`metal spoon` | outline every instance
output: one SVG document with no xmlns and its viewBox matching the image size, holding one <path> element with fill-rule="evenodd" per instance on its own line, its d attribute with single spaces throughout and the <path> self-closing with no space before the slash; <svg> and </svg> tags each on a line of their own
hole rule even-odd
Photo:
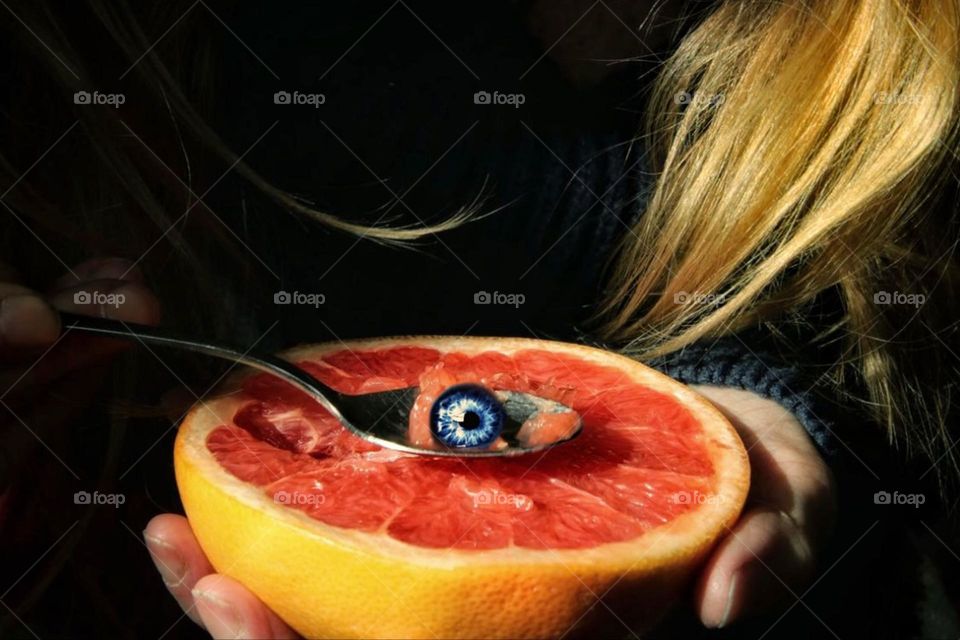
<svg viewBox="0 0 960 640">
<path fill-rule="evenodd" d="M 294 364 L 268 354 L 256 354 L 205 341 L 182 338 L 157 328 L 110 319 L 60 312 L 63 331 L 79 331 L 196 352 L 249 366 L 279 377 L 309 394 L 356 436 L 384 447 L 417 454 L 437 456 L 487 457 L 512 456 L 541 451 L 576 437 L 582 429 L 582 422 L 578 417 L 575 427 L 555 440 L 528 445 L 516 437 L 524 422 L 538 412 L 558 413 L 573 410 L 560 403 L 526 393 L 513 392 L 500 394 L 506 414 L 506 421 L 501 436 L 508 446 L 497 450 L 461 448 L 448 448 L 438 444 L 436 449 L 417 446 L 408 440 L 408 422 L 410 410 L 419 392 L 417 387 L 354 395 L 341 393 L 324 384 Z"/>
</svg>

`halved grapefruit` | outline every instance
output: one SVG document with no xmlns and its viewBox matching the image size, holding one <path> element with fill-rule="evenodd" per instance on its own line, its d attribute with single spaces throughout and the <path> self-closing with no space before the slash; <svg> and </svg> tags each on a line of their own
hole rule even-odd
<svg viewBox="0 0 960 640">
<path fill-rule="evenodd" d="M 589 347 L 527 339 L 417 337 L 307 346 L 283 354 L 343 393 L 413 386 L 424 372 L 441 366 L 457 379 L 482 379 L 490 387 L 545 395 L 558 392 L 583 417 L 584 429 L 576 440 L 535 455 L 492 459 L 457 459 L 408 455 L 379 448 L 353 436 L 303 393 L 264 374 L 245 377 L 232 391 L 194 408 L 181 424 L 175 448 L 176 476 L 184 507 L 199 542 L 216 570 L 243 583 L 299 632 L 309 637 L 472 638 L 570 637 L 605 630 L 620 634 L 641 633 L 663 614 L 713 543 L 737 518 L 750 484 L 748 459 L 736 432 L 716 409 L 692 390 L 629 358 Z"/>
</svg>

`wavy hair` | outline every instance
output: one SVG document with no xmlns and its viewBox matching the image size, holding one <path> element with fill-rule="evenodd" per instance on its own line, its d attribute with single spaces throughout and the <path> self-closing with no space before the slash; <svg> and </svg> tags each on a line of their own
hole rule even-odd
<svg viewBox="0 0 960 640">
<path fill-rule="evenodd" d="M 678 350 L 693 342 L 777 320 L 803 322 L 803 314 L 825 290 L 839 293 L 843 313 L 817 339 L 842 341 L 842 356 L 826 374 L 837 385 L 852 375 L 865 390 L 864 406 L 895 442 L 902 442 L 955 474 L 958 462 L 946 421 L 960 361 L 950 345 L 957 321 L 956 216 L 936 200 L 948 180 L 955 180 L 960 60 L 960 4 L 952 0 L 811 0 L 791 2 L 724 1 L 682 41 L 655 81 L 644 137 L 657 178 L 645 212 L 623 244 L 612 269 L 611 287 L 601 311 L 604 334 L 642 358 Z M 676 304 L 677 296 L 684 296 L 702 304 Z"/>
</svg>

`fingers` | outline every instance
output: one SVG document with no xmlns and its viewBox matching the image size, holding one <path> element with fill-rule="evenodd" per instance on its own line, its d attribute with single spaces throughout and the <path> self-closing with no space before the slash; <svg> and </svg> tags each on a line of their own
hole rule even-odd
<svg viewBox="0 0 960 640">
<path fill-rule="evenodd" d="M 76 267 L 72 273 L 61 278 L 45 297 L 16 283 L 0 283 L 0 363 L 11 365 L 31 365 L 25 377 L 15 369 L 0 372 L 0 383 L 6 388 L 16 382 L 15 400 L 20 397 L 28 398 L 31 390 L 42 386 L 68 373 L 100 363 L 127 346 L 121 341 L 69 332 L 60 339 L 60 320 L 56 310 L 61 310 L 143 324 L 159 323 L 160 309 L 157 299 L 141 282 L 142 276 L 129 261 L 112 258 L 88 261 Z M 56 348 L 44 353 L 55 342 Z"/>
<path fill-rule="evenodd" d="M 153 325 L 158 324 L 160 315 L 159 303 L 153 294 L 141 284 L 106 280 L 95 280 L 79 286 L 59 291 L 50 296 L 50 302 L 60 310 L 120 320 L 124 322 Z M 51 357 L 46 357 L 36 371 L 36 377 L 47 377 L 86 367 L 99 362 L 129 346 L 129 344 L 115 339 L 93 336 L 71 331 L 64 338 Z M 101 297 L 95 298 L 76 298 L 77 294 L 87 294 L 94 290 Z"/>
<path fill-rule="evenodd" d="M 143 279 L 141 271 L 130 261 L 122 258 L 110 257 L 105 257 L 88 260 L 73 268 L 71 272 L 65 274 L 55 281 L 53 289 L 66 289 L 88 281 L 100 279 L 119 280 L 142 283 Z"/>
<path fill-rule="evenodd" d="M 49 295 L 49 302 L 59 310 L 119 320 L 125 322 L 152 325 L 158 324 L 160 317 L 159 302 L 149 289 L 137 282 L 132 281 L 105 279 L 95 279 L 56 290 Z M 37 367 L 34 375 L 39 379 L 46 379 L 66 372 L 88 367 L 103 360 L 130 345 L 111 338 L 96 337 L 72 332 L 65 336 L 61 345 Z M 112 261 L 107 263 L 107 273 L 121 275 L 123 265 L 130 265 L 125 261 Z M 131 272 L 131 277 L 138 277 L 136 273 Z"/>
<path fill-rule="evenodd" d="M 802 594 L 802 585 L 807 584 L 815 566 L 815 558 L 808 539 L 784 512 L 757 507 L 746 512 L 714 552 L 703 573 L 698 588 L 699 611 L 702 622 L 709 627 L 725 627 L 737 620 L 770 610 L 781 604 L 791 602 Z"/>
<path fill-rule="evenodd" d="M 43 298 L 26 288 L 16 284 L 0 283 L 0 352 L 13 354 L 20 351 L 34 349 L 50 344 L 56 340 L 60 331 L 59 319 L 53 309 Z"/>
<path fill-rule="evenodd" d="M 49 302 L 57 309 L 92 316 L 103 317 L 144 324 L 155 324 L 159 319 L 159 306 L 157 300 L 145 286 L 139 283 L 120 280 L 96 279 L 56 290 L 49 295 Z"/>
<path fill-rule="evenodd" d="M 196 540 L 185 517 L 165 513 L 152 519 L 144 532 L 144 538 L 149 552 L 167 588 L 187 614 L 198 624 L 205 627 L 214 638 L 293 638 L 298 637 L 285 623 L 243 586 L 229 578 L 216 574 Z"/>
<path fill-rule="evenodd" d="M 213 638 L 271 638 L 282 639 L 299 637 L 296 633 L 243 586 L 228 577 L 214 574 L 202 578 L 196 585 L 193 591 L 197 608 L 206 628 Z"/>
<path fill-rule="evenodd" d="M 149 522 L 143 534 L 147 548 L 167 588 L 189 617 L 197 623 L 203 625 L 200 615 L 195 606 L 192 591 L 199 579 L 215 572 L 196 540 L 185 517 L 171 514 L 164 514 L 155 517 Z"/>
<path fill-rule="evenodd" d="M 145 324 L 155 324 L 159 319 L 159 306 L 157 300 L 143 284 L 142 274 L 131 261 L 118 258 L 99 258 L 84 262 L 57 280 L 48 294 L 51 304 L 60 310 Z"/>
<path fill-rule="evenodd" d="M 816 554 L 832 531 L 835 509 L 832 475 L 804 430 L 791 414 L 774 402 L 741 390 L 702 387 L 697 389 L 713 402 L 738 430 L 748 450 L 751 464 L 751 488 L 747 506 L 736 524 L 714 550 L 701 575 L 696 592 L 697 607 L 702 622 L 709 627 L 727 626 L 739 619 L 791 603 L 802 594 L 816 567 Z"/>
<path fill-rule="evenodd" d="M 154 325 L 159 319 L 159 305 L 155 297 L 141 284 L 142 276 L 129 261 L 115 258 L 103 258 L 83 263 L 58 280 L 54 288 L 46 297 L 12 280 L 0 280 L 0 361 L 9 363 L 21 361 L 35 355 L 41 349 L 55 342 L 59 337 L 61 328 L 56 309 Z M 106 345 L 116 345 L 115 341 L 99 341 L 88 341 L 85 351 L 111 351 Z M 13 272 L 0 270 L 10 278 L 17 277 Z"/>
</svg>

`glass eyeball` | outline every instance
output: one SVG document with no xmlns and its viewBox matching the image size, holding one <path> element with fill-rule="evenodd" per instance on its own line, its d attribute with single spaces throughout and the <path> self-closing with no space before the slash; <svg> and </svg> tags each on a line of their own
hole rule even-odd
<svg viewBox="0 0 960 640">
<path fill-rule="evenodd" d="M 505 422 L 505 412 L 498 398 L 483 386 L 476 384 L 459 384 L 446 389 L 434 402 L 430 411 L 431 432 L 440 444 L 452 448 L 476 448 L 489 446 L 500 436 Z"/>
</svg>

